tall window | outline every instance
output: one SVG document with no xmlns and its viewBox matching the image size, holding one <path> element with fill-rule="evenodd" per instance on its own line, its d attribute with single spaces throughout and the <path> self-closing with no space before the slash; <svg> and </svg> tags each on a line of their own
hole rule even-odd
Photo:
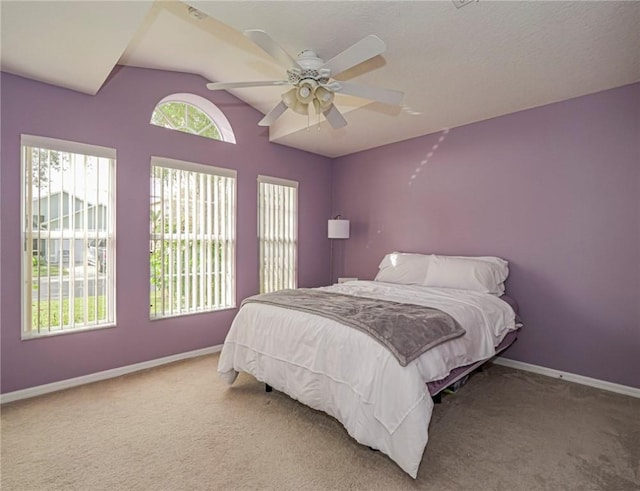
<svg viewBox="0 0 640 491">
<path fill-rule="evenodd" d="M 23 243 L 22 260 L 23 282 L 22 292 L 23 338 L 34 337 L 84 329 L 115 325 L 115 160 L 116 152 L 112 149 L 46 138 L 22 135 L 22 187 Z"/>
<path fill-rule="evenodd" d="M 153 157 L 151 164 L 150 255 L 151 283 L 150 318 L 159 318 L 210 311 L 235 306 L 235 221 L 236 199 L 236 171 L 157 157 Z"/>
<path fill-rule="evenodd" d="M 258 206 L 259 221 L 258 225 L 260 264 L 260 289 L 261 293 L 297 287 L 297 200 L 298 182 L 264 176 L 258 176 L 259 187 Z"/>
<path fill-rule="evenodd" d="M 236 142 L 230 123 L 220 109 L 210 101 L 194 94 L 181 93 L 167 96 L 158 103 L 154 109 L 150 122 L 151 124 L 174 130 L 192 134 L 216 140 L 220 140 L 231 143 Z"/>
</svg>

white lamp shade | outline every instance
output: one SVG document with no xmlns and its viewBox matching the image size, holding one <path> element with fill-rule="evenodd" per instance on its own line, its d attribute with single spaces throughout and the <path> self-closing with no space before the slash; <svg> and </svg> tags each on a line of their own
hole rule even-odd
<svg viewBox="0 0 640 491">
<path fill-rule="evenodd" d="M 328 239 L 348 239 L 350 231 L 350 224 L 349 220 L 341 219 L 333 219 L 328 221 Z"/>
</svg>

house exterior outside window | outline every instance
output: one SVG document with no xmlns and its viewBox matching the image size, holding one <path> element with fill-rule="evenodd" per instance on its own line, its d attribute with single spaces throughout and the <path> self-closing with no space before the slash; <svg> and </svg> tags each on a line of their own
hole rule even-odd
<svg viewBox="0 0 640 491">
<path fill-rule="evenodd" d="M 115 150 L 107 148 L 47 138 L 22 135 L 22 244 L 22 295 L 23 339 L 115 325 Z"/>
<path fill-rule="evenodd" d="M 258 179 L 258 227 L 259 249 L 259 278 L 260 292 L 265 293 L 283 289 L 297 288 L 297 205 L 298 183 L 294 181 L 261 175 Z"/>
<path fill-rule="evenodd" d="M 154 319 L 212 311 L 235 307 L 235 265 L 236 171 L 228 169 L 158 157 L 153 157 L 151 163 L 150 250 L 150 318 Z"/>
</svg>

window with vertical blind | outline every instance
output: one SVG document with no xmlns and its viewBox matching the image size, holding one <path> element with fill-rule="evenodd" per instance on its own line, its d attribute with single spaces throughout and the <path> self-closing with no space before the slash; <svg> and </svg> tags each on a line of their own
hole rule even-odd
<svg viewBox="0 0 640 491">
<path fill-rule="evenodd" d="M 258 176 L 258 219 L 260 292 L 263 293 L 297 287 L 297 202 L 298 182 L 266 176 Z"/>
<path fill-rule="evenodd" d="M 153 319 L 211 311 L 235 306 L 236 171 L 227 169 L 157 157 L 152 157 L 151 164 L 150 242 L 150 317 Z"/>
<path fill-rule="evenodd" d="M 27 135 L 21 136 L 22 184 L 22 338 L 29 338 L 115 325 L 115 149 Z"/>
</svg>

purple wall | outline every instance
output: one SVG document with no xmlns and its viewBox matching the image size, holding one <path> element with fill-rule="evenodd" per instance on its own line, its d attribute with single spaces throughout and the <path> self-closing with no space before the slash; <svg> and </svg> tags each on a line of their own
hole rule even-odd
<svg viewBox="0 0 640 491">
<path fill-rule="evenodd" d="M 205 80 L 199 76 L 132 68 L 119 68 L 95 97 L 2 73 L 1 82 L 1 256 L 1 392 L 8 392 L 214 345 L 222 343 L 236 310 L 230 310 L 151 322 L 149 318 L 148 219 L 150 156 L 155 155 L 237 169 L 238 212 L 237 217 L 237 302 L 258 291 L 257 204 L 257 174 L 265 174 L 299 181 L 299 286 L 316 286 L 326 283 L 330 241 L 326 238 L 326 221 L 329 216 L 332 164 L 330 159 L 269 143 L 266 129 L 256 126 L 262 115 L 226 92 L 211 92 L 205 89 Z M 117 153 L 117 327 L 25 341 L 20 340 L 20 133 L 37 135 L 115 148 Z M 224 112 L 234 129 L 237 145 L 205 139 L 148 125 L 154 105 L 165 96 L 178 92 L 190 92 L 210 99 Z"/>
<path fill-rule="evenodd" d="M 640 387 L 640 84 L 636 84 L 537 108 L 339 158 L 334 163 L 333 214 L 340 213 L 351 220 L 352 238 L 340 243 L 341 275 L 372 279 L 384 254 L 393 250 L 464 255 L 498 255 L 510 261 L 511 270 L 507 291 L 519 301 L 526 325 L 517 343 L 505 355 L 512 359 L 634 387 Z"/>
<path fill-rule="evenodd" d="M 199 76 L 122 67 L 94 97 L 2 73 L 0 191 L 1 220 L 0 283 L 1 389 L 4 393 L 222 343 L 236 310 L 150 322 L 148 318 L 148 200 L 150 155 L 156 155 L 238 169 L 237 301 L 257 291 L 256 176 L 261 173 L 300 181 L 299 254 L 299 286 L 317 286 L 326 283 L 329 249 L 325 223 L 332 210 L 352 220 L 351 240 L 335 242 L 336 264 L 342 275 L 372 278 L 384 253 L 394 250 L 456 254 L 500 255 L 512 263 L 508 291 L 519 300 L 526 326 L 508 358 L 640 388 L 640 83 L 506 116 L 333 160 L 269 143 L 266 130 L 255 125 L 262 115 L 226 92 L 208 92 Z M 20 133 L 38 135 L 117 148 L 117 328 L 20 341 Z M 238 145 L 212 141 L 148 125 L 150 114 L 157 101 L 174 92 L 192 92 L 212 100 L 226 114 L 235 131 Z M 333 203 L 328 199 L 333 184 Z"/>
</svg>

